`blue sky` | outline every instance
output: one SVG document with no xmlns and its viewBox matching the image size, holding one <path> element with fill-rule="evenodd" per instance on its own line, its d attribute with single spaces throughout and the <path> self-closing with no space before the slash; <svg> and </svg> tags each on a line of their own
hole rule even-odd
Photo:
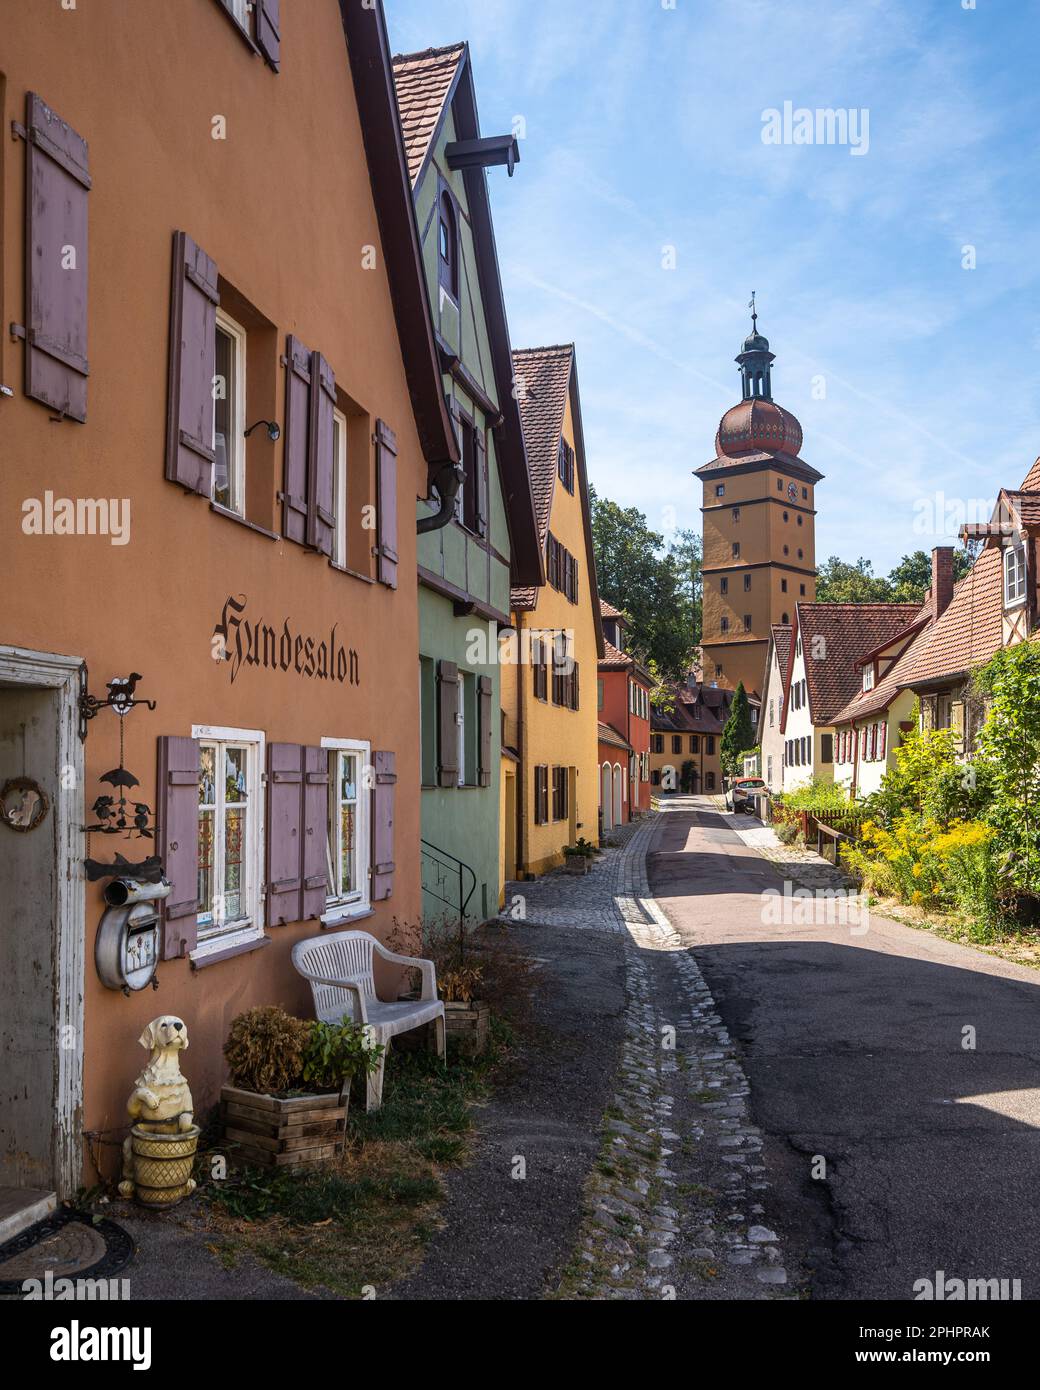
<svg viewBox="0 0 1040 1390">
<path fill-rule="evenodd" d="M 1033 60 L 1040 24 L 1028 0 L 855 0 L 673 0 L 579 0 L 385 0 L 392 45 L 398 53 L 468 38 L 472 49 L 482 132 L 504 134 L 519 115 L 527 125 L 515 178 L 490 171 L 495 224 L 514 346 L 576 342 L 590 478 L 601 493 L 642 509 L 656 529 L 700 525 L 700 487 L 690 472 L 711 457 L 719 416 L 740 397 L 734 356 L 747 329 L 749 290 L 758 291 L 759 323 L 774 350 L 773 395 L 803 423 L 803 457 L 827 476 L 817 489 L 817 556 L 868 557 L 884 573 L 907 551 L 942 543 L 961 506 L 1018 485 L 1040 450 L 1037 374 L 1040 225 L 1037 191 L 1038 108 Z M 848 145 L 763 143 L 763 111 L 792 106 L 868 111 L 869 147 L 859 156 Z M 675 269 L 663 269 L 663 247 L 675 247 Z M 974 248 L 975 269 L 962 266 L 966 245 Z"/>
</svg>

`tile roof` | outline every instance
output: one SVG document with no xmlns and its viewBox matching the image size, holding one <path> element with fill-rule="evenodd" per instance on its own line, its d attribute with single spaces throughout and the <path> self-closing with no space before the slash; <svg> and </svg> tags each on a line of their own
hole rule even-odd
<svg viewBox="0 0 1040 1390">
<path fill-rule="evenodd" d="M 1031 467 L 1021 485 L 1021 491 L 1040 491 L 1040 458 L 1038 458 Z"/>
<path fill-rule="evenodd" d="M 1034 527 L 1040 525 L 1040 492 L 1025 490 L 1014 491 L 1008 490 L 1002 490 L 1002 496 L 1007 498 L 1023 527 Z"/>
<path fill-rule="evenodd" d="M 836 714 L 844 709 L 862 687 L 861 670 L 854 664 L 863 653 L 874 649 L 912 624 L 921 614 L 920 604 L 806 602 L 797 604 L 798 626 L 805 658 L 805 668 L 811 718 L 815 726 L 832 724 Z M 818 656 L 813 656 L 814 646 L 820 638 L 824 640 Z"/>
<path fill-rule="evenodd" d="M 600 610 L 603 617 L 610 618 L 624 618 L 624 613 L 602 598 L 600 600 Z"/>
<path fill-rule="evenodd" d="M 573 344 L 513 351 L 514 374 L 539 532 L 540 545 L 544 549 L 548 529 L 558 465 L 558 453 L 573 365 Z M 535 590 L 531 588 L 513 588 L 512 605 L 518 608 L 533 607 L 535 600 Z"/>
<path fill-rule="evenodd" d="M 900 685 L 911 687 L 966 673 L 992 656 L 1002 646 L 1002 550 L 996 545 L 983 548 L 971 570 L 955 586 L 953 598 L 941 618 L 927 630 L 899 666 Z"/>
<path fill-rule="evenodd" d="M 632 745 L 611 725 L 598 720 L 598 740 L 616 746 L 632 752 Z"/>
<path fill-rule="evenodd" d="M 800 458 L 780 452 L 753 452 L 737 456 L 719 455 L 693 471 L 696 476 L 705 477 L 722 472 L 728 469 L 755 463 L 768 463 L 814 482 L 822 480 L 824 475 Z"/>
<path fill-rule="evenodd" d="M 771 626 L 773 642 L 776 653 L 783 689 L 787 686 L 789 667 L 792 649 L 792 641 L 793 629 L 791 625 L 777 624 Z"/>
<path fill-rule="evenodd" d="M 930 624 L 921 629 L 911 640 L 873 688 L 868 691 L 861 690 L 846 706 L 833 717 L 832 723 L 836 725 L 852 722 L 887 709 L 902 688 L 903 673 L 914 659 L 914 655 L 928 639 L 931 630 Z"/>
<path fill-rule="evenodd" d="M 393 56 L 392 62 L 406 152 L 410 181 L 414 184 L 421 170 L 433 136 L 437 128 L 446 99 L 455 79 L 466 45 L 459 43 L 445 47 L 428 49 L 417 53 Z"/>
<path fill-rule="evenodd" d="M 630 655 L 619 650 L 608 640 L 604 637 L 604 656 L 599 659 L 598 665 L 600 669 L 624 669 L 634 664 L 634 658 Z"/>
<path fill-rule="evenodd" d="M 719 688 L 703 686 L 693 689 L 676 685 L 672 690 L 674 704 L 671 712 L 651 707 L 651 729 L 655 732 L 689 732 L 711 734 L 721 734 L 729 707 L 724 697 L 732 697 L 733 692 Z M 705 703 L 704 697 L 711 694 L 714 708 Z M 713 697 L 723 696 L 722 701 Z"/>
</svg>

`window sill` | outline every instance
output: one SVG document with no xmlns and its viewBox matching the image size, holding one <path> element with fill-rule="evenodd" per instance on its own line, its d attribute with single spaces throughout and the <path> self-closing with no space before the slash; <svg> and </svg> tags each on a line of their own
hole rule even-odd
<svg viewBox="0 0 1040 1390">
<path fill-rule="evenodd" d="M 330 567 L 337 571 L 348 575 L 366 584 L 374 585 L 377 581 L 372 577 L 367 575 L 339 562 L 329 559 L 328 563 Z"/>
<path fill-rule="evenodd" d="M 281 539 L 279 535 L 249 520 L 228 508 L 211 501 L 209 505 L 212 512 L 237 523 L 272 540 L 277 541 Z"/>
<path fill-rule="evenodd" d="M 322 928 L 340 927 L 352 922 L 356 922 L 375 915 L 372 907 L 366 903 L 360 903 L 332 907 L 319 917 Z"/>
<path fill-rule="evenodd" d="M 250 928 L 244 931 L 214 938 L 190 953 L 189 957 L 192 970 L 198 970 L 265 947 L 270 944 L 271 938 L 263 934 L 262 929 Z"/>
</svg>

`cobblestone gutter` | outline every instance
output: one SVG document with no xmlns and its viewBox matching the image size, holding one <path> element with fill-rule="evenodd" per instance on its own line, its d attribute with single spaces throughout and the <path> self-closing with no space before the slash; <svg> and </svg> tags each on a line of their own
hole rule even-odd
<svg viewBox="0 0 1040 1390">
<path fill-rule="evenodd" d="M 586 1209 L 577 1251 L 554 1297 L 608 1299 L 767 1298 L 792 1295 L 778 1237 L 767 1221 L 768 1184 L 761 1134 L 748 1120 L 746 1076 L 696 963 L 649 894 L 645 860 L 656 821 L 648 819 L 635 828 L 626 844 L 597 866 L 594 882 L 584 879 L 580 922 L 568 912 L 567 924 L 624 933 L 627 999 L 625 1040 L 616 1090 L 603 1122 L 601 1155 L 586 1188 Z M 529 915 L 541 921 L 559 908 L 556 875 L 523 886 Z"/>
</svg>

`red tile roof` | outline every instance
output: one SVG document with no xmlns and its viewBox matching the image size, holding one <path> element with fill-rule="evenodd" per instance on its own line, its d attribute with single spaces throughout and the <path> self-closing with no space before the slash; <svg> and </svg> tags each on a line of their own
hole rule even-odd
<svg viewBox="0 0 1040 1390">
<path fill-rule="evenodd" d="M 1038 458 L 1031 467 L 1021 485 L 1021 491 L 1040 491 L 1040 458 Z"/>
<path fill-rule="evenodd" d="M 792 641 L 793 629 L 791 625 L 777 624 L 771 626 L 773 642 L 776 653 L 783 689 L 787 686 L 789 667 L 792 649 Z"/>
<path fill-rule="evenodd" d="M 919 604 L 806 602 L 797 604 L 798 628 L 802 643 L 811 718 L 814 726 L 829 725 L 862 687 L 862 674 L 855 662 L 863 653 L 874 649 L 912 624 L 922 611 Z"/>
<path fill-rule="evenodd" d="M 930 632 L 930 626 L 924 626 L 912 639 L 874 687 L 868 691 L 861 690 L 831 721 L 836 725 L 856 721 L 886 710 L 902 689 L 902 675 L 927 640 Z M 859 670 L 862 680 L 862 666 Z"/>
<path fill-rule="evenodd" d="M 899 665 L 900 684 L 904 687 L 913 687 L 965 674 L 991 657 L 1002 646 L 1002 552 L 999 546 L 993 545 L 982 549 L 971 571 L 956 584 L 953 598 L 938 622 L 931 626 Z"/>
<path fill-rule="evenodd" d="M 600 598 L 600 610 L 603 617 L 610 618 L 619 618 L 623 619 L 625 616 L 623 612 L 604 599 Z"/>
<path fill-rule="evenodd" d="M 598 720 L 598 737 L 599 741 L 631 751 L 632 747 L 622 734 L 609 724 Z"/>
<path fill-rule="evenodd" d="M 557 474 L 559 444 L 571 380 L 574 353 L 573 345 L 557 345 L 535 349 L 513 350 L 514 375 L 538 525 L 540 543 L 544 551 Z M 531 608 L 535 601 L 535 590 L 531 588 L 513 588 L 512 605 L 518 608 Z"/>
<path fill-rule="evenodd" d="M 604 643 L 604 656 L 599 659 L 598 665 L 600 669 L 624 669 L 634 664 L 634 658 L 630 655 L 619 650 L 605 638 Z"/>
<path fill-rule="evenodd" d="M 410 179 L 414 184 L 421 170 L 445 102 L 455 80 L 460 61 L 466 49 L 465 42 L 444 47 L 428 49 L 417 53 L 395 56 L 392 60 Z"/>
</svg>

